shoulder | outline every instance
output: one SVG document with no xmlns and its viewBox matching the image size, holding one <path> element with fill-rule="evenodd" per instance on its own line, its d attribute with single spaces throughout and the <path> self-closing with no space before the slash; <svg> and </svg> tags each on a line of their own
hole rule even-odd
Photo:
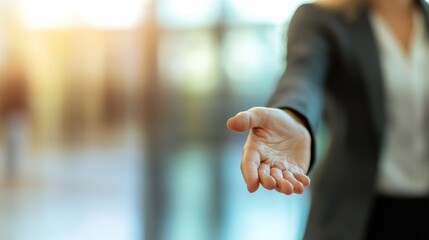
<svg viewBox="0 0 429 240">
<path fill-rule="evenodd" d="M 315 2 L 311 3 L 307 3 L 300 5 L 297 9 L 295 13 L 295 16 L 302 16 L 300 15 L 306 16 L 310 18 L 327 17 L 335 17 L 339 15 L 337 11 L 330 9 L 327 7 L 322 5 Z"/>
<path fill-rule="evenodd" d="M 311 31 L 323 32 L 327 33 L 332 32 L 336 32 L 339 30 L 344 29 L 343 25 L 344 21 L 344 17 L 337 11 L 328 8 L 320 4 L 314 3 L 307 3 L 298 7 L 293 16 L 289 24 L 289 32 L 296 33 L 296 32 Z"/>
<path fill-rule="evenodd" d="M 424 12 L 427 16 L 425 16 L 429 18 L 429 3 L 426 1 L 421 1 L 421 6 Z"/>
<path fill-rule="evenodd" d="M 309 25 L 307 24 L 318 26 L 328 25 L 332 25 L 333 23 L 338 22 L 343 20 L 343 18 L 339 12 L 328 8 L 317 3 L 307 3 L 299 6 L 295 12 L 291 20 L 291 24 L 295 24 L 302 25 L 302 24 Z"/>
</svg>

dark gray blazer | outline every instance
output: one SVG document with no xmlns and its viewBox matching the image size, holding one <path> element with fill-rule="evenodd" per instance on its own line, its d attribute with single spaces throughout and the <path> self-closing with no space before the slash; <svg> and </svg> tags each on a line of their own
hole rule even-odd
<svg viewBox="0 0 429 240">
<path fill-rule="evenodd" d="M 350 19 L 339 13 L 332 12 L 314 4 L 305 4 L 297 10 L 289 26 L 288 39 L 287 67 L 268 105 L 272 107 L 291 109 L 300 115 L 306 122 L 313 138 L 311 164 L 314 165 L 315 133 L 323 112 L 325 112 L 332 136 L 331 147 L 326 158 L 317 169 L 312 182 L 312 204 L 305 239 L 317 240 L 322 239 L 330 240 L 339 239 L 363 239 L 375 193 L 375 180 L 384 131 L 385 121 L 384 92 L 377 46 L 368 16 L 368 9 L 362 5 L 355 18 Z M 415 0 L 424 13 L 427 27 L 429 24 L 429 5 L 423 0 Z"/>
</svg>

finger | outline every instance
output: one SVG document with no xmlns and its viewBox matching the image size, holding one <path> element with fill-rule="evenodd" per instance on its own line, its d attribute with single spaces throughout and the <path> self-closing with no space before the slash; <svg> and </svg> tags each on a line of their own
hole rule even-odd
<svg viewBox="0 0 429 240">
<path fill-rule="evenodd" d="M 270 175 L 275 179 L 277 183 L 281 181 L 282 180 L 284 180 L 283 177 L 281 170 L 278 168 L 274 167 L 270 169 Z"/>
<path fill-rule="evenodd" d="M 247 111 L 238 113 L 238 114 L 231 118 L 227 121 L 227 127 L 232 130 L 237 131 L 245 131 L 249 129 L 263 126 L 265 119 L 266 112 L 264 108 L 256 107 L 252 108 Z"/>
<path fill-rule="evenodd" d="M 263 127 L 267 118 L 267 114 L 269 114 L 269 108 L 255 107 L 253 108 L 252 108 L 245 112 L 249 115 L 249 128 L 252 128 Z"/>
<path fill-rule="evenodd" d="M 310 185 L 311 181 L 309 177 L 307 175 L 299 173 L 295 173 L 293 174 L 296 179 L 304 185 L 304 187 L 308 187 Z"/>
<path fill-rule="evenodd" d="M 310 178 L 304 173 L 303 169 L 294 165 L 291 165 L 288 170 L 292 173 L 295 178 L 299 181 L 306 187 L 310 185 Z"/>
<path fill-rule="evenodd" d="M 283 171 L 283 177 L 292 184 L 294 188 L 294 192 L 299 194 L 303 192 L 304 191 L 304 187 L 302 183 L 298 181 L 290 171 Z"/>
<path fill-rule="evenodd" d="M 278 168 L 274 168 L 271 168 L 271 175 L 276 181 L 276 190 L 280 192 L 284 193 L 288 195 L 292 193 L 293 193 L 294 188 L 293 187 L 290 183 L 283 178 L 283 176 L 282 171 Z"/>
<path fill-rule="evenodd" d="M 266 188 L 270 190 L 274 189 L 276 186 L 276 182 L 274 178 L 270 175 L 270 166 L 266 164 L 262 163 L 259 168 L 258 172 L 259 174 L 259 178 L 262 185 Z"/>
<path fill-rule="evenodd" d="M 250 127 L 250 115 L 247 113 L 249 112 L 241 112 L 239 113 L 233 117 L 230 118 L 227 122 L 227 127 L 232 130 L 235 131 L 239 131 L 239 132 L 248 130 Z"/>
<path fill-rule="evenodd" d="M 253 192 L 257 190 L 259 186 L 258 168 L 260 163 L 260 156 L 258 152 L 254 150 L 250 149 L 246 149 L 243 151 L 243 155 L 241 165 L 241 169 L 244 180 L 246 182 L 247 188 L 249 192 Z"/>
</svg>

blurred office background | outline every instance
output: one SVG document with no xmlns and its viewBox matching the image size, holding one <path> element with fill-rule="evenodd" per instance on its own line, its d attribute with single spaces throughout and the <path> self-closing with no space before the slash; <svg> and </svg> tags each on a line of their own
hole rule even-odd
<svg viewBox="0 0 429 240">
<path fill-rule="evenodd" d="M 253 194 L 247 192 L 239 170 L 241 150 L 246 134 L 229 133 L 224 122 L 238 111 L 265 104 L 285 66 L 285 30 L 294 11 L 305 0 L 73 0 L 0 0 L 0 240 L 138 240 L 206 240 L 299 239 L 304 228 L 309 204 L 308 193 L 288 197 L 272 191 L 261 190 Z"/>
</svg>

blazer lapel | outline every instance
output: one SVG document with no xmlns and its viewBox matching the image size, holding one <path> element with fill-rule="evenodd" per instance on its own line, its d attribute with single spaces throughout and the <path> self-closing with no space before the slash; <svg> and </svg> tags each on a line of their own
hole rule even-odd
<svg viewBox="0 0 429 240">
<path fill-rule="evenodd" d="M 356 64 L 365 82 L 369 99 L 370 100 L 371 114 L 372 119 L 375 125 L 375 129 L 378 137 L 381 141 L 384 132 L 385 118 L 385 94 L 382 80 L 379 53 L 374 34 L 369 21 L 368 11 L 366 8 L 362 8 L 359 13 L 351 24 L 351 30 L 354 54 L 356 57 Z"/>
<path fill-rule="evenodd" d="M 351 23 L 351 32 L 354 52 L 357 60 L 358 67 L 367 87 L 367 91 L 370 102 L 371 112 L 371 116 L 373 120 L 378 137 L 383 137 L 386 120 L 385 96 L 384 85 L 382 79 L 381 67 L 378 47 L 376 41 L 374 33 L 369 20 L 369 13 L 367 8 L 361 7 L 356 18 Z M 429 4 L 424 0 L 416 0 L 417 3 L 422 10 L 424 16 L 428 37 L 429 35 Z"/>
<path fill-rule="evenodd" d="M 428 35 L 429 33 L 429 4 L 424 0 L 417 0 L 417 2 L 419 6 L 422 10 L 423 15 L 424 17 L 427 33 Z"/>
</svg>

